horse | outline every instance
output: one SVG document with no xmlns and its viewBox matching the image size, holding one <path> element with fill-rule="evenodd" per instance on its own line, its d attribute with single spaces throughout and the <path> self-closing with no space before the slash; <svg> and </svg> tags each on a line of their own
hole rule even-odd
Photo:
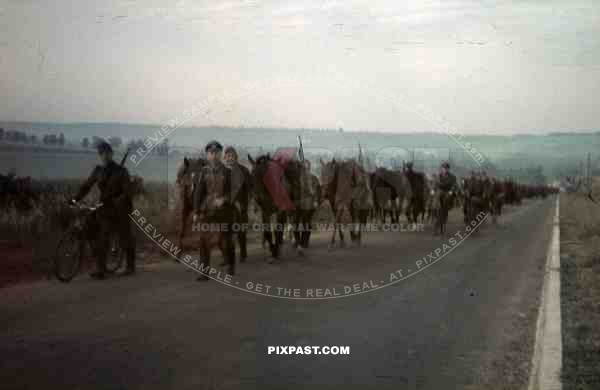
<svg viewBox="0 0 600 390">
<path fill-rule="evenodd" d="M 352 210 L 355 217 L 353 221 L 358 220 L 359 228 L 355 236 L 355 240 L 359 246 L 362 245 L 362 227 L 366 225 L 369 214 L 372 209 L 374 204 L 372 191 L 370 185 L 370 178 L 368 173 L 364 171 L 361 165 L 354 164 L 353 176 L 354 178 L 353 184 L 354 184 L 352 196 Z"/>
<path fill-rule="evenodd" d="M 405 199 L 411 199 L 412 195 L 412 191 L 410 183 L 405 175 L 399 171 L 386 169 L 382 167 L 378 167 L 375 172 L 371 174 L 371 188 L 373 196 L 375 210 L 374 214 L 385 221 L 388 213 L 390 214 L 391 223 L 397 223 L 403 207 Z"/>
<path fill-rule="evenodd" d="M 185 234 L 188 220 L 193 211 L 193 190 L 194 176 L 200 173 L 202 167 L 206 165 L 207 161 L 201 158 L 197 159 L 191 159 L 185 158 L 177 170 L 176 185 L 179 219 L 178 234 L 178 247 L 183 249 L 183 241 Z"/>
<path fill-rule="evenodd" d="M 0 175 L 0 205 L 5 208 L 14 207 L 21 211 L 30 210 L 39 199 L 39 193 L 34 192 L 34 183 L 30 177 L 18 177 L 13 173 L 9 173 L 9 175 Z"/>
<path fill-rule="evenodd" d="M 279 176 L 284 167 L 283 162 L 279 160 L 274 160 L 269 154 L 258 156 L 255 161 L 250 155 L 248 158 L 253 167 L 252 174 L 254 186 L 254 197 L 262 212 L 263 227 L 267 228 L 263 231 L 263 245 L 268 242 L 272 257 L 278 259 L 280 254 L 280 248 L 283 243 L 283 230 L 289 217 L 294 221 L 298 220 L 298 208 L 294 202 L 298 202 L 299 196 L 301 189 L 300 179 L 302 171 L 302 167 L 300 162 L 296 160 L 289 161 L 281 177 Z M 291 198 L 293 207 L 286 210 L 281 210 L 273 198 L 273 196 L 279 199 Z M 266 179 L 271 182 L 276 182 L 281 181 L 282 185 L 271 188 L 267 188 L 264 181 Z M 275 217 L 277 225 L 274 234 L 274 240 L 270 225 L 272 217 Z M 271 164 L 275 164 L 279 165 L 278 169 L 269 169 Z M 276 192 L 271 194 L 270 190 Z"/>
<path fill-rule="evenodd" d="M 248 215 L 249 203 L 254 186 L 254 181 L 249 169 L 236 161 L 236 162 L 224 164 L 231 170 L 232 200 L 234 215 L 234 222 L 244 227 L 237 232 L 237 237 L 240 250 L 240 262 L 244 262 L 247 257 L 247 236 L 245 226 L 248 222 Z"/>
<path fill-rule="evenodd" d="M 295 215 L 297 219 L 293 222 L 296 227 L 303 226 L 300 232 L 298 228 L 294 229 L 294 236 L 299 253 L 302 254 L 302 250 L 308 248 L 311 232 L 311 228 L 312 218 L 321 201 L 321 189 L 319 179 L 310 172 L 310 162 L 304 162 L 300 178 L 300 185 L 299 198 L 297 202 L 299 209 Z"/>
<path fill-rule="evenodd" d="M 359 164 L 353 160 L 348 160 L 339 162 L 334 159 L 330 162 L 325 164 L 321 159 L 321 186 L 323 198 L 329 201 L 334 212 L 335 225 L 329 245 L 330 249 L 334 247 L 336 232 L 340 235 L 340 246 L 344 247 L 344 238 L 343 231 L 339 225 L 345 225 L 352 224 L 358 227 L 358 233 L 351 229 L 350 234 L 352 242 L 361 245 L 362 238 L 361 234 L 362 226 L 366 225 L 369 212 L 373 204 L 371 193 L 369 175 L 360 168 Z"/>
<path fill-rule="evenodd" d="M 435 221 L 439 207 L 439 192 L 435 190 L 437 190 L 437 180 L 435 176 L 431 176 L 426 178 L 426 185 L 425 204 L 426 214 L 424 220 L 431 223 Z"/>
<path fill-rule="evenodd" d="M 408 171 L 404 173 L 404 175 L 410 184 L 411 192 L 410 202 L 406 210 L 406 217 L 409 223 L 417 223 L 419 215 L 424 219 L 425 209 L 425 199 L 426 183 L 425 176 L 422 172 Z"/>
</svg>

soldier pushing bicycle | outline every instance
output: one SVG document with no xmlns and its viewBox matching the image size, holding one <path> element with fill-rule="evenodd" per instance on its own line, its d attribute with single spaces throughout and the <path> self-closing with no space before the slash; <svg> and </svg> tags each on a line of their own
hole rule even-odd
<svg viewBox="0 0 600 390">
<path fill-rule="evenodd" d="M 127 169 L 113 161 L 113 149 L 107 142 L 102 142 L 97 145 L 98 154 L 102 164 L 95 167 L 90 176 L 81 187 L 79 192 L 71 202 L 75 205 L 86 196 L 94 185 L 97 185 L 100 191 L 100 202 L 102 206 L 95 210 L 98 230 L 96 234 L 98 242 L 95 251 L 97 270 L 90 275 L 93 279 L 102 279 L 106 278 L 107 268 L 106 264 L 108 248 L 110 244 L 110 238 L 115 232 L 119 239 L 119 245 L 126 255 L 127 267 L 125 272 L 121 273 L 122 276 L 135 274 L 135 240 L 129 215 L 133 210 L 132 195 L 130 189 L 130 177 Z"/>
</svg>

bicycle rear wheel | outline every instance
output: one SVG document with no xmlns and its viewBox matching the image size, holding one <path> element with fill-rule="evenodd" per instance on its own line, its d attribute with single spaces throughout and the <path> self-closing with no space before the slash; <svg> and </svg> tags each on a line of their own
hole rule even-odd
<svg viewBox="0 0 600 390">
<path fill-rule="evenodd" d="M 81 265 L 81 261 L 83 249 L 83 244 L 77 231 L 71 230 L 66 233 L 60 240 L 56 250 L 54 262 L 54 272 L 56 277 L 62 282 L 66 283 L 71 281 L 79 271 Z"/>
</svg>

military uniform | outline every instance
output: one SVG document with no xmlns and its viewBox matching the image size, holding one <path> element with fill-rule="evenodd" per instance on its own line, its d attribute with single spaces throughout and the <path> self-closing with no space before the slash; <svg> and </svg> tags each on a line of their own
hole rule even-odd
<svg viewBox="0 0 600 390">
<path fill-rule="evenodd" d="M 308 248 L 309 243 L 312 230 L 312 218 L 320 202 L 320 184 L 318 178 L 307 169 L 303 167 L 303 172 L 301 173 L 299 193 L 299 206 L 297 210 L 295 224 L 297 225 L 294 231 L 294 237 L 297 244 L 302 248 Z"/>
<path fill-rule="evenodd" d="M 225 162 L 224 166 L 230 170 L 231 178 L 231 194 L 233 206 L 234 218 L 235 223 L 240 224 L 240 228 L 237 234 L 240 250 L 240 261 L 243 262 L 247 257 L 247 234 L 245 226 L 247 225 L 249 220 L 248 215 L 248 210 L 249 196 L 251 192 L 252 177 L 248 169 L 236 161 L 232 162 Z"/>
<path fill-rule="evenodd" d="M 458 187 L 457 182 L 456 176 L 451 173 L 449 171 L 447 175 L 439 175 L 438 180 L 438 187 L 440 191 L 447 192 L 452 191 L 456 191 Z"/>
<path fill-rule="evenodd" d="M 79 201 L 86 196 L 95 183 L 99 187 L 100 193 L 100 202 L 104 204 L 98 211 L 97 215 L 98 231 L 98 238 L 96 254 L 98 273 L 102 276 L 106 271 L 106 259 L 110 233 L 115 231 L 119 235 L 120 247 L 125 250 L 127 261 L 127 269 L 130 273 L 135 271 L 135 239 L 132 229 L 131 221 L 129 216 L 133 210 L 133 205 L 130 187 L 130 177 L 127 169 L 112 161 L 105 166 L 96 166 L 90 176 L 81 187 L 74 200 Z"/>
<path fill-rule="evenodd" d="M 234 275 L 235 271 L 235 248 L 233 242 L 233 229 L 232 225 L 234 218 L 234 213 L 231 195 L 231 171 L 220 161 L 213 160 L 207 162 L 200 172 L 195 178 L 193 200 L 194 198 L 194 212 L 202 214 L 205 218 L 203 222 L 211 224 L 211 226 L 221 228 L 224 223 L 225 227 L 220 233 L 223 241 L 223 253 L 228 275 Z M 201 233 L 200 244 L 200 261 L 207 267 L 210 263 L 210 256 L 211 246 L 209 240 L 215 235 L 220 234 L 213 231 L 206 234 L 206 232 Z M 217 204 L 219 199 L 222 199 L 222 205 Z"/>
</svg>

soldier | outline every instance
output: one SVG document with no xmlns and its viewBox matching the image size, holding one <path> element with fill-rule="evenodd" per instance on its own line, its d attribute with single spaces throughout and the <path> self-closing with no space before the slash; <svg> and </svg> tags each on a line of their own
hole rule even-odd
<svg viewBox="0 0 600 390">
<path fill-rule="evenodd" d="M 207 271 L 210 264 L 210 255 L 211 249 L 210 240 L 212 235 L 220 235 L 223 241 L 223 253 L 226 265 L 226 272 L 230 275 L 235 275 L 235 249 L 232 237 L 233 233 L 232 224 L 234 217 L 233 206 L 231 200 L 231 172 L 221 161 L 223 146 L 215 140 L 206 145 L 207 163 L 196 177 L 193 196 L 194 218 L 194 224 L 201 213 L 206 222 L 210 224 L 211 230 L 208 234 L 202 233 L 200 243 L 200 259 Z M 202 273 L 196 280 L 205 281 L 209 280 L 207 273 Z M 212 231 L 216 226 L 220 232 Z"/>
<path fill-rule="evenodd" d="M 235 222 L 241 225 L 237 233 L 238 240 L 240 248 L 240 262 L 245 262 L 247 255 L 247 239 L 246 226 L 248 223 L 248 207 L 249 197 L 251 190 L 252 180 L 249 169 L 238 163 L 238 154 L 234 147 L 228 146 L 225 150 L 225 165 L 231 172 L 232 194 L 235 217 Z"/>
<path fill-rule="evenodd" d="M 492 206 L 491 204 L 492 200 L 493 192 L 493 187 L 492 183 L 485 170 L 482 170 L 481 178 L 483 193 L 483 203 L 484 211 L 490 210 Z"/>
<path fill-rule="evenodd" d="M 448 162 L 443 162 L 441 165 L 441 169 L 439 174 L 438 185 L 440 191 L 443 192 L 448 193 L 448 195 L 451 191 L 453 196 L 456 192 L 458 187 L 456 176 L 450 172 L 450 166 Z"/>
<path fill-rule="evenodd" d="M 450 172 L 450 164 L 447 162 L 443 162 L 440 167 L 440 171 L 437 182 L 438 186 L 440 202 L 440 209 L 443 213 L 442 215 L 444 223 L 447 219 L 447 212 L 453 207 L 453 200 L 458 190 L 458 186 L 456 176 Z M 444 233 L 443 231 L 439 233 Z"/>
<path fill-rule="evenodd" d="M 477 176 L 475 170 L 470 170 L 470 176 L 465 180 L 464 193 L 464 201 L 463 205 L 464 221 L 467 225 L 469 222 L 468 220 L 469 216 L 469 210 L 471 203 L 471 199 L 473 190 L 476 186 L 477 180 Z"/>
<path fill-rule="evenodd" d="M 302 164 L 301 191 L 301 207 L 298 223 L 302 225 L 303 229 L 296 234 L 296 239 L 299 245 L 300 250 L 308 248 L 312 229 L 312 218 L 321 201 L 320 193 L 321 189 L 319 179 L 311 173 L 311 164 L 309 160 L 305 160 Z"/>
<path fill-rule="evenodd" d="M 97 220 L 99 229 L 98 233 L 99 237 L 96 253 L 97 270 L 90 275 L 94 279 L 104 279 L 106 274 L 106 263 L 107 249 L 109 245 L 109 234 L 114 231 L 118 232 L 121 249 L 125 250 L 127 262 L 126 272 L 121 273 L 122 276 L 135 274 L 135 240 L 129 215 L 133 212 L 132 195 L 130 189 L 130 177 L 127 169 L 113 161 L 113 148 L 106 142 L 102 142 L 97 145 L 97 149 L 102 165 L 97 165 L 72 202 L 76 203 L 85 197 L 95 183 L 100 191 L 100 202 L 104 205 L 98 209 Z"/>
</svg>

